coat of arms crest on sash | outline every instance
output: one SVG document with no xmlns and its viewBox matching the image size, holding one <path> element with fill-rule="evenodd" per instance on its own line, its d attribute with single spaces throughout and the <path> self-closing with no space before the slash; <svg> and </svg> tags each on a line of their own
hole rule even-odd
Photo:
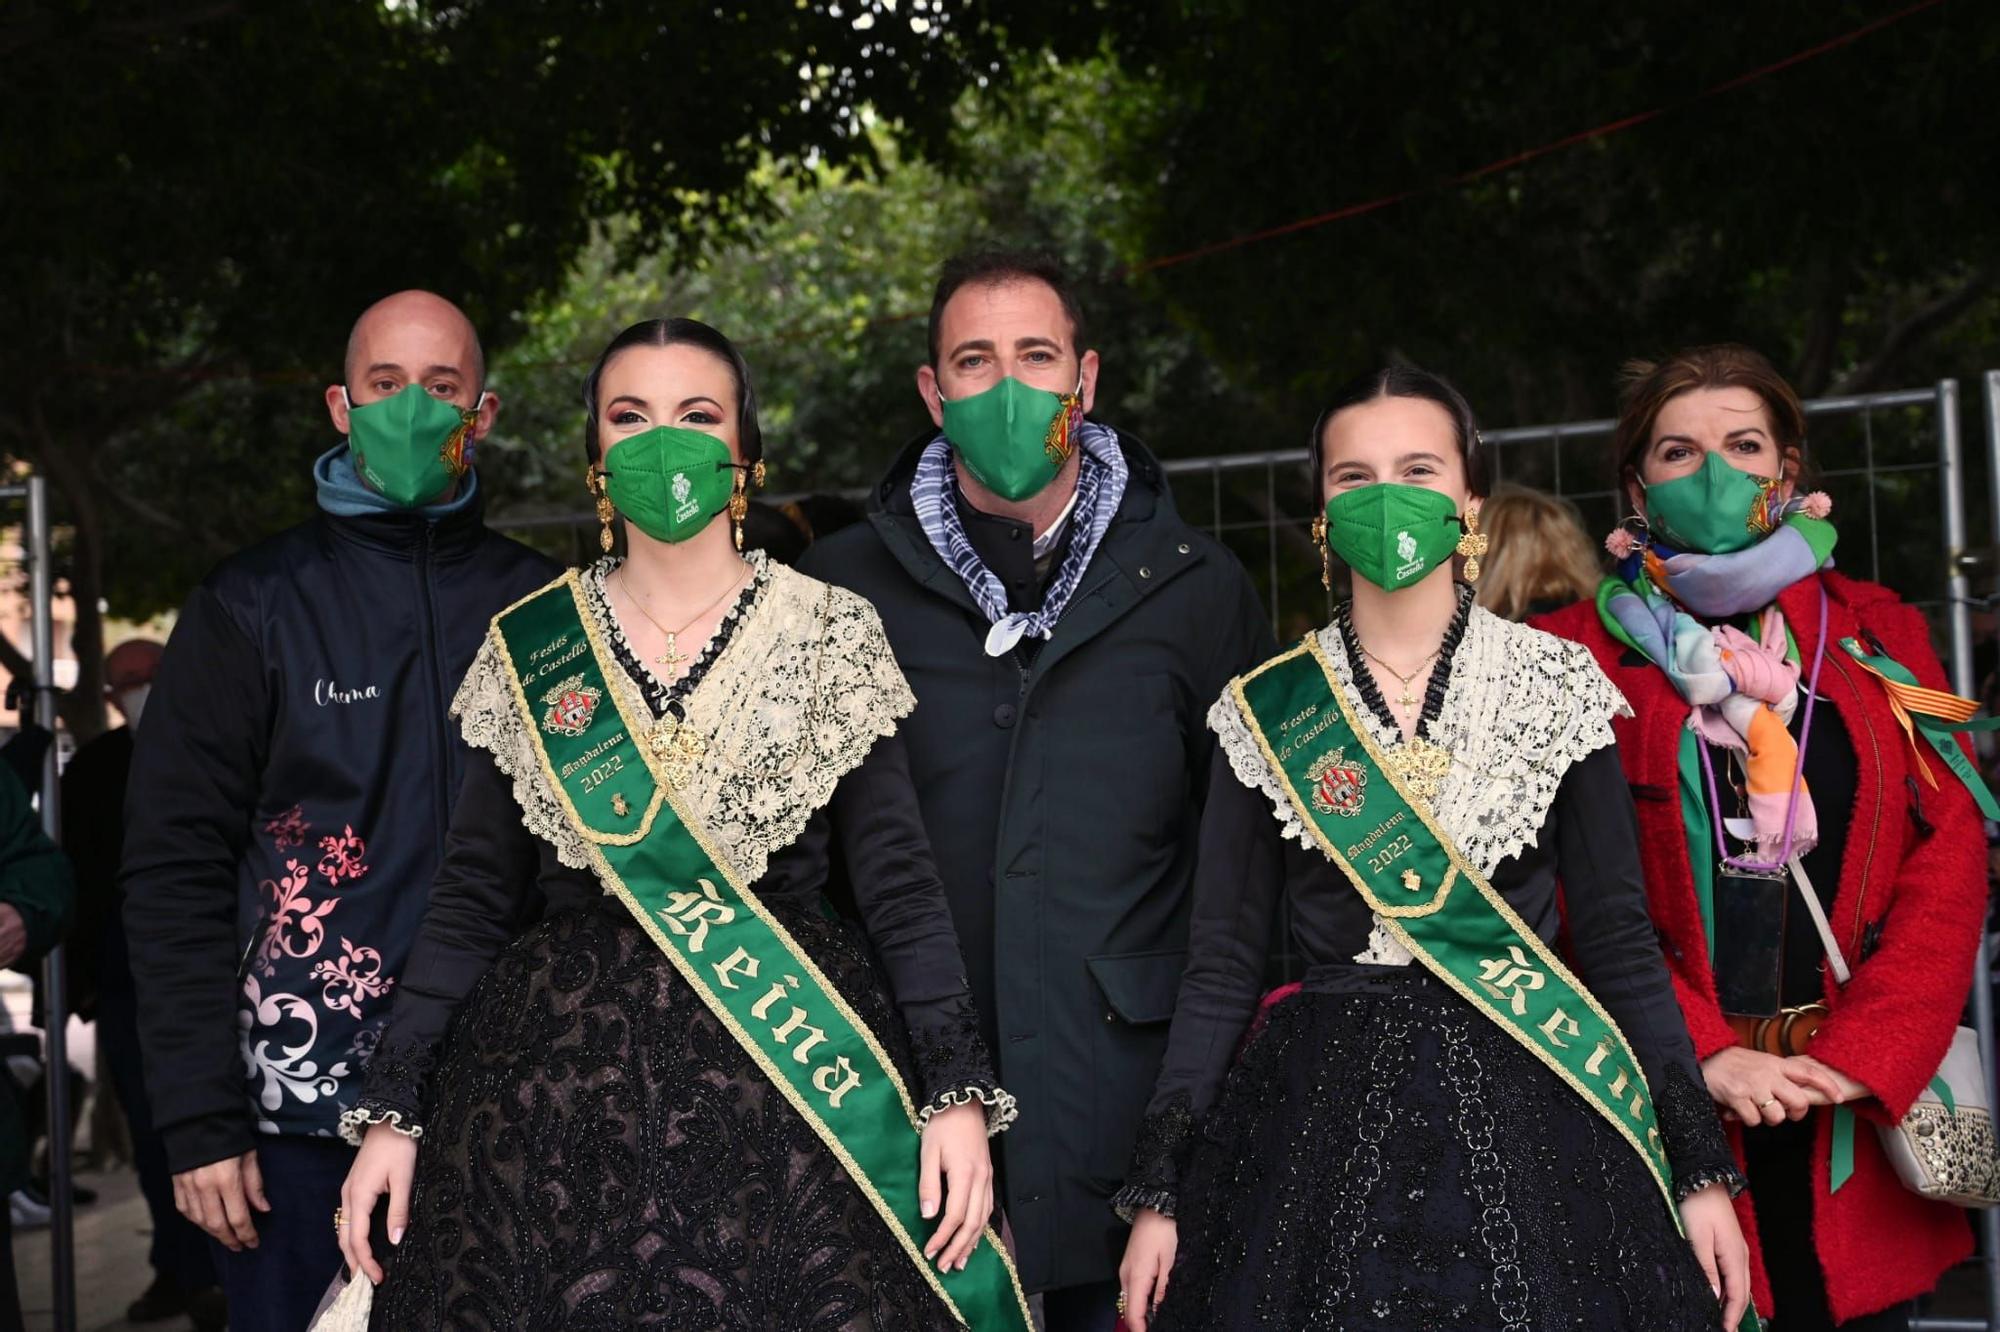
<svg viewBox="0 0 2000 1332">
<path fill-rule="evenodd" d="M 1311 783 L 1310 802 L 1320 814 L 1335 814 L 1347 817 L 1358 816 L 1364 804 L 1367 773 L 1360 763 L 1344 759 L 1344 746 L 1320 757 L 1308 768 L 1307 775 Z"/>
<path fill-rule="evenodd" d="M 546 732 L 578 738 L 585 733 L 602 698 L 600 689 L 584 684 L 584 677 L 580 674 L 565 679 L 544 695 L 542 700 L 547 707 L 541 723 Z"/>
</svg>

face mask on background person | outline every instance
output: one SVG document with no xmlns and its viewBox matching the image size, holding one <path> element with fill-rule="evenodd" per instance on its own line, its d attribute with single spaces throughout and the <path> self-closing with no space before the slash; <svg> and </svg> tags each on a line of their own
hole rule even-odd
<svg viewBox="0 0 2000 1332">
<path fill-rule="evenodd" d="M 389 501 L 403 507 L 418 507 L 434 500 L 471 469 L 472 430 L 477 422 L 479 406 L 467 410 L 437 397 L 420 385 L 410 384 L 394 396 L 356 407 L 349 395 L 349 440 L 356 472 Z"/>
<path fill-rule="evenodd" d="M 1778 482 L 1732 467 L 1720 452 L 1708 452 L 1697 471 L 1646 487 L 1644 493 L 1646 523 L 1673 546 L 1704 554 L 1727 554 L 1746 549 L 1764 539 L 1773 529 L 1768 519 L 1767 495 Z"/>
<path fill-rule="evenodd" d="M 1076 428 L 1081 418 L 1081 377 L 1075 391 L 1063 395 L 1035 388 L 1009 375 L 984 391 L 962 399 L 946 399 L 939 393 L 944 434 L 972 476 L 990 491 L 1010 501 L 1022 501 L 1039 493 L 1053 481 L 1073 451 Z"/>
</svg>

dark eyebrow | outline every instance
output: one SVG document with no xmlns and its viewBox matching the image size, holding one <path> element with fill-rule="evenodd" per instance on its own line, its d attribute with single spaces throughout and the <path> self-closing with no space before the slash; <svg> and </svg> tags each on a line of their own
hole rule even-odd
<svg viewBox="0 0 2000 1332">
<path fill-rule="evenodd" d="M 714 399 L 705 395 L 697 395 L 685 399 L 679 404 L 678 412 L 684 412 L 694 405 L 701 403 L 706 403 L 713 407 L 719 412 L 723 411 L 721 403 Z"/>
<path fill-rule="evenodd" d="M 1755 434 L 1764 434 L 1765 432 L 1762 427 L 1754 426 L 1745 426 L 1728 432 L 1725 438 L 1732 439 L 1740 435 Z"/>
<path fill-rule="evenodd" d="M 456 365 L 438 364 L 427 367 L 423 373 L 423 378 L 429 378 L 442 375 L 464 378 L 464 372 Z"/>
<path fill-rule="evenodd" d="M 1663 435 L 1655 439 L 1651 447 L 1655 448 L 1667 443 L 1680 443 L 1696 445 L 1697 441 L 1687 435 Z"/>
<path fill-rule="evenodd" d="M 643 411 L 650 410 L 649 404 L 644 399 L 628 394 L 621 394 L 606 403 L 604 410 L 608 411 L 620 403 L 628 403 Z"/>
<path fill-rule="evenodd" d="M 1419 451 L 1400 456 L 1396 461 L 1398 466 L 1403 466 L 1415 461 L 1427 460 L 1441 465 L 1443 460 L 1441 456 L 1433 452 L 1427 451 Z"/>
<path fill-rule="evenodd" d="M 990 352 L 996 349 L 992 340 L 980 339 L 964 341 L 952 349 L 947 359 L 955 359 L 962 353 L 972 350 L 978 350 Z"/>
<path fill-rule="evenodd" d="M 402 373 L 402 367 L 396 363 L 376 363 L 369 366 L 365 373 L 369 375 L 384 371 Z"/>
<path fill-rule="evenodd" d="M 1059 352 L 1063 350 L 1061 344 L 1055 340 L 1038 335 L 1031 335 L 1017 339 L 1015 344 L 1017 351 L 1037 347 L 1046 347 Z"/>
</svg>

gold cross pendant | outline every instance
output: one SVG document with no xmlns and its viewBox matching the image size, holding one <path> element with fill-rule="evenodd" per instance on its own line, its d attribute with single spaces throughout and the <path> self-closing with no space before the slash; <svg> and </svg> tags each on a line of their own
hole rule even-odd
<svg viewBox="0 0 2000 1332">
<path fill-rule="evenodd" d="M 655 664 L 665 666 L 673 675 L 678 675 L 682 664 L 690 659 L 679 652 L 677 646 L 677 635 L 669 631 L 666 635 L 666 651 L 654 659 Z"/>
</svg>

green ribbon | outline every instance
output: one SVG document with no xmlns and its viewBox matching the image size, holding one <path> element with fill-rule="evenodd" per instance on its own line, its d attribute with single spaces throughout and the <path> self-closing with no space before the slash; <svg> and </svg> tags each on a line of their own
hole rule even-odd
<svg viewBox="0 0 2000 1332">
<path fill-rule="evenodd" d="M 1851 1178 L 1854 1172 L 1854 1154 L 1855 1116 L 1851 1108 L 1845 1105 L 1836 1105 L 1833 1109 L 1833 1118 L 1831 1128 L 1831 1141 L 1829 1193 L 1838 1192 Z"/>
<path fill-rule="evenodd" d="M 1915 730 L 1965 787 L 1987 819 L 2000 821 L 2000 803 L 1954 738 L 1959 732 L 1985 732 L 2000 729 L 2000 718 L 1990 717 L 1954 721 L 1922 710 L 1892 690 L 1892 697 L 1896 698 Z M 1910 670 L 1884 653 L 1869 654 L 1851 637 L 1840 640 L 1840 645 L 1855 660 L 1889 681 L 1913 689 L 1926 689 Z"/>
<path fill-rule="evenodd" d="M 674 794 L 675 758 L 689 753 L 675 723 L 638 725 L 606 677 L 606 650 L 573 571 L 495 618 L 494 629 L 524 723 L 535 740 L 543 782 L 588 848 L 599 879 L 621 900 L 679 973 L 826 1145 L 888 1225 L 910 1262 L 961 1322 L 973 1328 L 1028 1332 L 1031 1323 L 1015 1270 L 990 1226 L 963 1270 L 942 1274 L 923 1258 L 922 1248 L 931 1227 L 919 1214 L 920 1133 L 914 1104 L 878 1039 L 783 926 L 736 875 Z"/>
</svg>

